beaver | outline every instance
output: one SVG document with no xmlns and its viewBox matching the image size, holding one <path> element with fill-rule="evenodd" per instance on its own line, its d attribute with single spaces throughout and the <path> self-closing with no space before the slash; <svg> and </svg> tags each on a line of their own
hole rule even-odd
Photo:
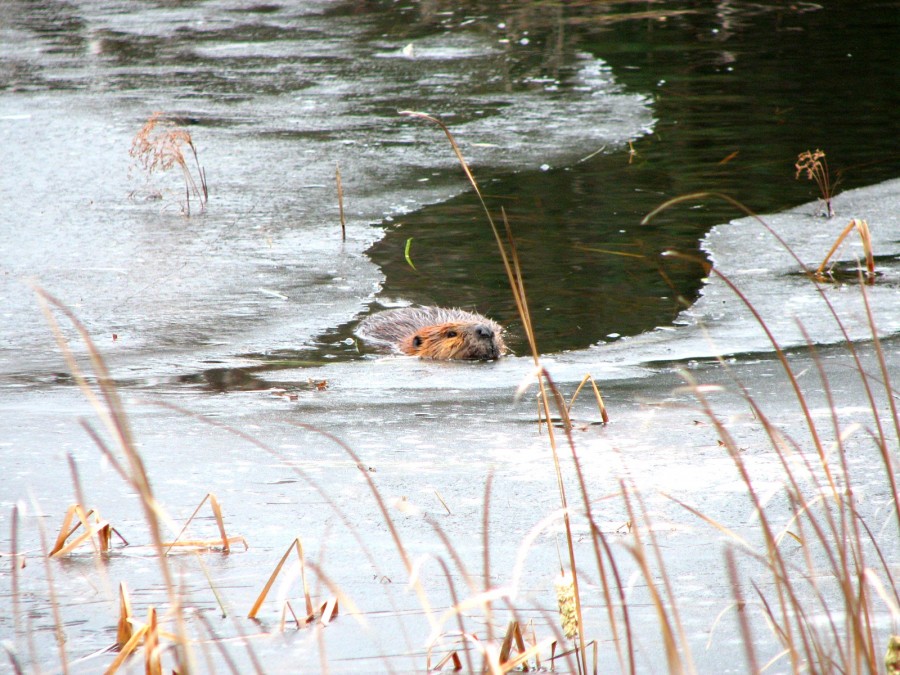
<svg viewBox="0 0 900 675">
<path fill-rule="evenodd" d="M 502 327 L 492 320 L 478 314 L 458 309 L 448 309 L 431 306 L 420 307 L 408 307 L 383 311 L 366 317 L 357 328 L 357 333 L 363 338 L 379 344 L 391 346 L 403 353 L 424 358 L 444 360 L 451 359 L 495 360 L 507 351 L 502 336 Z"/>
</svg>

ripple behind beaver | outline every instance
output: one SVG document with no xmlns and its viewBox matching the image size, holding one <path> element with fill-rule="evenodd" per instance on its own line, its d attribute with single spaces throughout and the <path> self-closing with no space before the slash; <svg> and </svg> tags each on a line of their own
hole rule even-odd
<svg viewBox="0 0 900 675">
<path fill-rule="evenodd" d="M 446 360 L 452 359 L 491 360 L 497 359 L 507 351 L 502 335 L 503 328 L 494 321 L 479 314 L 458 309 L 449 309 L 431 306 L 419 307 L 408 307 L 383 311 L 367 317 L 357 326 L 357 335 L 369 341 L 396 349 L 405 354 L 431 359 Z"/>
</svg>

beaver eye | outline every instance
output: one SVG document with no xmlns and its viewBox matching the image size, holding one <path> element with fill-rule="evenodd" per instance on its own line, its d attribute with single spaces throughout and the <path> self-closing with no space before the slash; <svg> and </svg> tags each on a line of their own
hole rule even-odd
<svg viewBox="0 0 900 675">
<path fill-rule="evenodd" d="M 420 347 L 422 343 L 422 338 L 417 335 L 413 337 L 412 343 L 415 348 L 416 348 Z"/>
<path fill-rule="evenodd" d="M 446 335 L 447 335 L 448 338 L 452 338 L 457 337 L 457 332 L 454 330 L 449 330 Z"/>
</svg>

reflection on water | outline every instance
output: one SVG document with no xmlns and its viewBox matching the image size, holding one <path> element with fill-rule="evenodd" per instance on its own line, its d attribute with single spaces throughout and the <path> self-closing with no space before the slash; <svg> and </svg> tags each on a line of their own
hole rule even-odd
<svg viewBox="0 0 900 675">
<path fill-rule="evenodd" d="M 669 248 L 697 255 L 697 239 L 711 226 L 736 216 L 734 209 L 716 199 L 677 209 L 642 227 L 639 219 L 667 198 L 699 190 L 725 192 L 763 213 L 814 198 L 814 185 L 793 179 L 796 154 L 820 146 L 845 189 L 900 174 L 897 151 L 884 140 L 897 136 L 896 40 L 900 14 L 882 2 L 794 3 L 667 2 L 655 3 L 309 2 L 281 5 L 207 2 L 123 3 L 115 9 L 61 2 L 6 2 L 0 8 L 0 91 L 8 105 L 4 139 L 31 138 L 15 172 L 0 173 L 0 189 L 12 195 L 7 217 L 27 228 L 23 237 L 0 228 L 0 249 L 17 250 L 2 263 L 16 276 L 35 275 L 81 302 L 81 311 L 97 334 L 119 332 L 143 368 L 171 371 L 159 358 L 159 348 L 184 349 L 198 372 L 207 360 L 268 353 L 315 363 L 361 356 L 351 330 L 364 305 L 402 301 L 474 308 L 509 326 L 512 349 L 524 353 L 522 335 L 490 232 L 471 193 L 446 201 L 461 189 L 461 173 L 440 131 L 396 114 L 409 107 L 442 115 L 459 139 L 496 215 L 502 205 L 513 226 L 542 352 L 572 349 L 670 324 L 702 286 L 702 266 L 659 256 Z M 190 124 L 212 182 L 210 212 L 186 228 L 176 214 L 156 214 L 154 205 L 126 204 L 122 162 L 130 137 L 153 110 L 162 108 Z M 43 359 L 46 328 L 39 319 L 22 327 L 0 326 L 0 342 L 21 358 Z M 332 246 L 336 216 L 333 175 L 341 163 L 354 242 Z M 19 292 L 10 311 L 19 316 L 34 308 L 31 295 Z M 20 181 L 54 186 L 22 194 Z M 45 266 L 47 249 L 67 255 Z"/>
<path fill-rule="evenodd" d="M 634 90 L 654 95 L 655 133 L 634 143 L 633 152 L 602 153 L 567 168 L 498 176 L 477 172 L 494 211 L 506 209 L 516 235 L 541 349 L 548 352 L 581 347 L 621 334 L 634 334 L 671 322 L 686 301 L 695 299 L 704 272 L 701 266 L 661 259 L 659 253 L 670 248 L 696 255 L 698 237 L 713 225 L 741 215 L 716 198 L 668 213 L 648 227 L 638 225 L 642 217 L 668 198 L 697 191 L 728 193 L 761 214 L 815 198 L 815 184 L 795 180 L 793 163 L 800 152 L 819 147 L 825 150 L 842 188 L 874 183 L 900 174 L 900 154 L 885 142 L 897 132 L 896 40 L 900 35 L 900 12 L 876 2 L 812 4 L 706 2 L 655 4 L 643 18 L 627 20 L 606 4 L 576 3 L 546 11 L 534 5 L 492 11 L 483 4 L 485 27 L 501 21 L 515 36 L 527 36 L 533 51 L 531 65 L 534 80 L 557 83 L 560 65 L 582 49 L 612 64 L 616 77 Z M 388 235 L 369 252 L 387 274 L 383 297 L 476 308 L 504 322 L 514 322 L 516 314 L 485 218 L 470 194 L 387 223 Z M 435 7 L 422 12 L 419 26 L 434 25 Z M 415 270 L 403 258 L 408 240 Z M 512 337 L 512 346 L 522 349 L 525 343 Z"/>
</svg>

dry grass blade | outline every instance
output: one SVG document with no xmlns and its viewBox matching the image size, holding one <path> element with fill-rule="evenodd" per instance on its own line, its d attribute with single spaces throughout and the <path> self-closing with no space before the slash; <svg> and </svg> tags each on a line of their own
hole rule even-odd
<svg viewBox="0 0 900 675">
<path fill-rule="evenodd" d="M 301 540 L 298 536 L 291 544 L 285 552 L 273 571 L 263 589 L 248 614 L 248 618 L 255 618 L 260 608 L 292 550 L 296 550 L 299 561 L 301 573 L 301 579 L 306 607 L 307 616 L 313 616 L 313 608 L 306 580 L 305 571 L 305 564 Z"/>
<path fill-rule="evenodd" d="M 799 154 L 795 163 L 796 174 L 795 179 L 799 178 L 802 173 L 806 174 L 807 179 L 815 181 L 820 191 L 821 196 L 826 205 L 826 214 L 829 219 L 835 215 L 832 203 L 837 182 L 832 183 L 830 172 L 825 153 L 817 148 L 814 152 L 808 150 Z"/>
<path fill-rule="evenodd" d="M 108 522 L 100 518 L 99 514 L 92 509 L 86 512 L 79 503 L 68 507 L 64 521 L 53 547 L 50 552 L 50 557 L 59 557 L 67 554 L 80 546 L 86 541 L 90 540 L 97 552 L 106 553 L 110 551 L 112 532 L 116 533 L 124 543 L 128 544 Z M 66 545 L 66 542 L 80 526 L 86 530 Z M 73 526 L 71 525 L 74 516 L 78 517 L 78 522 Z"/>
<path fill-rule="evenodd" d="M 163 542 L 162 546 L 166 547 L 165 554 L 167 555 L 174 546 L 185 547 L 208 548 L 220 545 L 224 553 L 229 553 L 231 543 L 243 543 L 245 550 L 249 548 L 244 537 L 237 535 L 229 537 L 225 529 L 221 508 L 217 499 L 213 493 L 208 493 L 196 508 L 172 542 Z M 191 540 L 179 541 L 182 535 L 200 510 L 208 500 L 220 534 L 220 539 Z"/>
<path fill-rule="evenodd" d="M 453 665 L 453 671 L 458 672 L 463 670 L 462 662 L 457 652 L 458 651 L 451 651 L 444 656 L 433 668 L 430 663 L 430 653 L 428 657 L 427 672 L 437 672 L 441 671 L 448 661 L 452 661 Z"/>
<path fill-rule="evenodd" d="M 46 541 L 46 531 L 41 518 L 39 517 L 38 521 L 40 538 L 43 555 L 44 571 L 47 579 L 49 602 L 54 620 L 54 635 L 56 639 L 61 671 L 65 674 L 68 673 L 68 660 L 66 650 L 66 638 L 59 604 L 57 598 L 56 589 Z M 40 510 L 35 503 L 35 509 L 40 516 Z"/>
<path fill-rule="evenodd" d="M 571 411 L 578 396 L 584 386 L 587 382 L 591 383 L 595 396 L 603 424 L 609 424 L 609 417 L 601 394 L 594 379 L 590 374 L 586 374 L 575 391 L 566 407 L 571 417 Z"/>
<path fill-rule="evenodd" d="M 163 675 L 160 654 L 161 649 L 160 644 L 157 617 L 155 608 L 151 606 L 148 610 L 147 630 L 144 641 L 145 671 L 146 675 Z"/>
<path fill-rule="evenodd" d="M 121 647 L 117 656 L 104 672 L 104 675 L 113 675 L 130 656 L 133 653 L 147 633 L 149 628 L 148 624 L 141 624 L 132 634 L 129 640 Z"/>
<path fill-rule="evenodd" d="M 860 235 L 864 250 L 866 259 L 867 274 L 870 279 L 874 279 L 875 273 L 874 253 L 872 243 L 871 232 L 868 224 L 866 220 L 857 220 L 857 229 Z"/>
<path fill-rule="evenodd" d="M 530 638 L 531 646 L 535 648 L 538 644 L 537 637 L 535 631 L 534 623 L 533 619 L 529 621 L 529 626 L 531 633 Z M 539 671 L 542 669 L 540 654 L 539 650 L 535 655 L 535 669 Z M 555 642 L 555 640 L 551 638 L 550 642 Z"/>
<path fill-rule="evenodd" d="M 713 527 L 738 543 L 747 550 L 752 550 L 751 544 L 737 533 L 693 507 L 673 496 L 663 492 L 662 495 L 668 499 L 676 503 L 686 510 L 703 520 Z"/>
<path fill-rule="evenodd" d="M 749 672 L 754 673 L 760 672 L 758 666 L 751 633 L 746 611 L 747 604 L 743 597 L 733 550 L 729 548 L 726 552 L 726 566 L 734 600 L 742 638 L 749 668 Z"/>
<path fill-rule="evenodd" d="M 117 624 L 117 635 L 116 642 L 117 648 L 121 651 L 134 635 L 133 621 L 133 617 L 130 599 L 126 584 L 123 580 L 119 587 L 119 606 L 120 610 L 119 617 Z"/>
<path fill-rule="evenodd" d="M 320 606 L 318 613 L 320 624 L 323 626 L 327 626 L 333 620 L 339 616 L 339 603 L 337 598 L 331 598 Z"/>
<path fill-rule="evenodd" d="M 483 498 L 482 525 L 483 593 L 483 597 L 487 598 L 483 608 L 487 630 L 487 641 L 491 642 L 493 638 L 493 607 L 490 599 L 492 594 L 491 571 L 490 539 L 489 535 L 491 490 L 493 483 L 493 470 L 489 470 L 486 478 Z"/>
<path fill-rule="evenodd" d="M 335 174 L 337 191 L 340 225 L 341 225 L 342 241 L 346 241 L 346 225 L 344 212 L 342 180 L 339 165 L 336 165 L 336 170 Z"/>
<path fill-rule="evenodd" d="M 290 614 L 294 621 L 297 628 L 299 630 L 302 626 L 299 618 L 294 611 L 290 601 L 285 601 L 285 602 L 282 608 L 281 617 L 279 625 L 279 630 L 283 632 L 285 630 L 285 626 L 288 613 Z M 305 621 L 303 625 L 305 625 Z"/>
<path fill-rule="evenodd" d="M 17 504 L 12 507 L 11 520 L 10 549 L 10 566 L 11 588 L 14 634 L 18 637 L 22 629 L 20 624 L 21 620 L 21 614 L 19 584 L 19 565 L 24 566 L 25 560 L 24 555 L 20 556 L 18 548 L 19 508 Z"/>
<path fill-rule="evenodd" d="M 211 508 L 213 512 L 220 535 L 222 542 L 223 552 L 230 552 L 229 543 L 230 538 L 226 534 L 221 508 L 217 499 L 213 493 L 208 493 Z"/>
<path fill-rule="evenodd" d="M 688 644 L 684 637 L 675 603 L 672 601 L 671 608 L 667 608 L 658 584 L 657 575 L 651 570 L 646 547 L 641 537 L 639 521 L 630 497 L 631 493 L 620 480 L 620 489 L 630 521 L 635 524 L 631 531 L 635 542 L 626 547 L 634 559 L 644 580 L 657 616 L 657 621 L 661 631 L 669 674 L 676 675 L 694 670 L 690 665 Z M 657 556 L 659 573 L 662 578 L 663 589 L 667 596 L 672 599 L 671 587 L 661 560 L 658 546 L 653 535 L 652 525 L 639 494 L 633 492 L 642 511 L 642 522 L 646 524 L 651 547 Z M 684 656 L 679 652 L 677 636 L 680 635 Z"/>
<path fill-rule="evenodd" d="M 866 278 L 870 283 L 874 281 L 875 275 L 875 271 L 874 254 L 872 244 L 870 229 L 866 220 L 861 220 L 853 218 L 849 223 L 842 231 L 815 272 L 816 277 L 821 279 L 825 277 L 825 269 L 829 261 L 848 235 L 855 229 L 858 233 L 863 246 L 864 253 L 866 260 Z"/>
<path fill-rule="evenodd" d="M 498 655 L 500 663 L 504 663 L 508 661 L 513 646 L 514 640 L 520 654 L 525 650 L 524 644 L 518 622 L 516 621 L 510 621 L 499 651 Z"/>
</svg>

